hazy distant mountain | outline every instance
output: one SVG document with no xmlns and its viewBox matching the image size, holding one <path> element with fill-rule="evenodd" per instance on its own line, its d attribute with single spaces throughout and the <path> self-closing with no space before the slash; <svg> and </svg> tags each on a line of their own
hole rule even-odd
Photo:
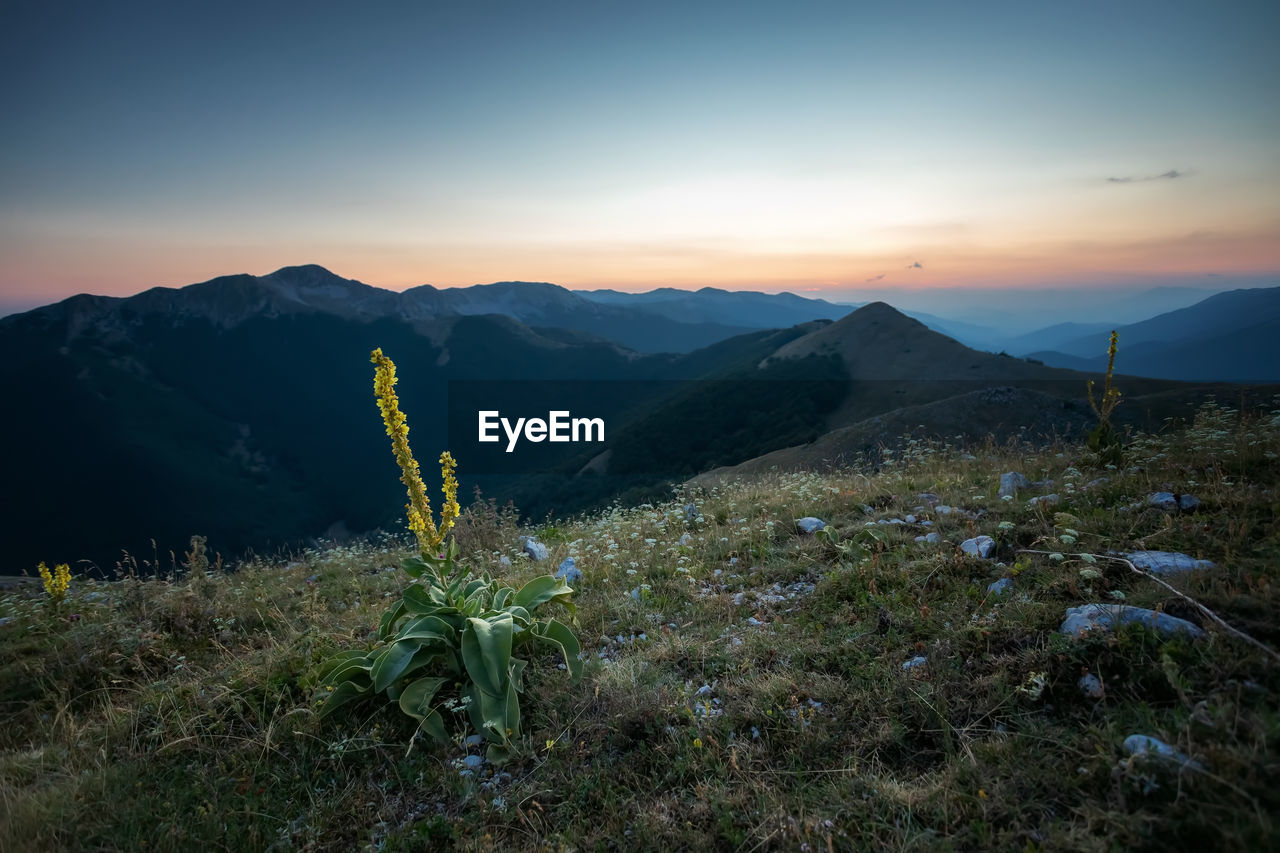
<svg viewBox="0 0 1280 853">
<path fill-rule="evenodd" d="M 1109 330 L 1116 327 L 1115 324 L 1065 322 L 1043 328 L 1003 341 L 1002 348 L 1011 354 L 1017 356 L 1023 356 L 1029 353 L 1050 350 L 1060 350 L 1071 342 L 1103 332 L 1109 334 Z"/>
<path fill-rule="evenodd" d="M 340 278 L 318 267 L 294 267 L 266 276 L 230 276 L 180 289 L 158 288 L 128 298 L 80 297 L 0 320 L 0 395 L 14 416 L 4 419 L 0 438 L 10 450 L 5 481 L 15 499 L 0 519 L 0 534 L 7 542 L 0 574 L 20 573 L 40 560 L 115 562 L 122 547 L 144 560 L 181 552 L 194 532 L 226 555 L 290 544 L 333 530 L 361 531 L 400 523 L 404 498 L 371 394 L 370 349 L 382 346 L 401 366 L 399 390 L 424 469 L 440 450 L 463 441 L 446 420 L 446 403 L 461 380 L 502 380 L 516 391 L 515 399 L 545 415 L 547 389 L 594 381 L 579 398 L 614 405 L 604 476 L 573 476 L 601 449 L 567 448 L 548 477 L 505 482 L 506 492 L 530 515 L 586 509 L 615 495 L 620 477 L 637 477 L 635 488 L 661 489 L 669 472 L 695 473 L 813 440 L 826 432 L 910 405 L 920 405 L 998 383 L 1079 397 L 1084 376 L 972 350 L 881 303 L 864 307 L 838 319 L 749 332 L 685 354 L 637 354 L 590 330 L 628 316 L 634 334 L 672 334 L 707 327 L 583 299 L 554 286 L 498 285 L 449 291 L 420 287 L 401 295 Z M 471 471 L 482 471 L 474 455 L 460 457 L 465 492 Z M 1158 385 L 1129 383 L 1125 393 L 1135 396 Z M 511 318 L 517 311 L 540 328 Z"/>
<path fill-rule="evenodd" d="M 685 322 L 721 323 L 750 329 L 783 328 L 818 319 L 834 319 L 844 316 L 855 306 L 836 304 L 820 299 L 808 298 L 789 293 L 768 294 L 749 291 L 730 291 L 707 287 L 695 291 L 662 288 L 642 294 L 625 293 L 612 290 L 578 291 L 580 295 L 594 302 L 631 308 Z"/>
<path fill-rule="evenodd" d="M 1116 370 L 1123 374 L 1202 381 L 1280 382 L 1280 287 L 1228 291 L 1208 298 L 1192 306 L 1118 328 L 1120 344 Z M 1030 356 L 1048 364 L 1087 370 L 1105 369 L 1109 331 L 1101 330 L 1059 344 L 1051 350 L 1031 352 Z"/>
</svg>

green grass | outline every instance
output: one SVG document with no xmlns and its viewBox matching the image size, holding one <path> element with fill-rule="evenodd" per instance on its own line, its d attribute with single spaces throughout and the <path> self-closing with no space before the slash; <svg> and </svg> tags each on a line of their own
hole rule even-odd
<svg viewBox="0 0 1280 853">
<path fill-rule="evenodd" d="M 920 441 L 873 473 L 785 474 L 675 496 L 670 502 L 557 521 L 543 531 L 552 560 L 533 567 L 519 553 L 513 516 L 490 507 L 463 520 L 459 540 L 476 569 L 525 581 L 572 553 L 585 574 L 576 598 L 587 676 L 574 687 L 550 654 L 530 662 L 520 756 L 478 777 L 461 774 L 464 728 L 451 746 L 411 740 L 412 723 L 390 707 L 369 703 L 320 721 L 314 697 L 318 664 L 337 650 L 367 646 L 381 611 L 408 580 L 395 566 L 408 550 L 394 542 L 309 552 L 288 563 L 253 563 L 231 573 L 103 584 L 77 581 L 57 614 L 29 586 L 0 596 L 0 720 L 0 848 L 160 850 L 681 849 L 1093 850 L 1168 849 L 1259 850 L 1274 846 L 1280 803 L 1280 675 L 1265 654 L 1203 621 L 1210 638 L 1165 640 L 1140 627 L 1076 641 L 1056 633 L 1066 607 L 1112 597 L 1197 620 L 1194 608 L 1120 564 L 1078 555 L 1136 548 L 1175 550 L 1217 561 L 1217 570 L 1172 579 L 1173 585 L 1272 648 L 1278 648 L 1280 422 L 1207 409 L 1192 427 L 1132 444 L 1121 469 L 1100 468 L 1082 447 L 987 448 L 968 454 Z M 864 558 L 795 531 L 794 518 L 818 515 L 848 540 L 868 523 L 911 514 L 924 490 L 980 517 L 930 515 L 935 527 L 877 525 L 887 536 Z M 1120 744 L 1134 732 L 1157 736 L 1205 764 L 1206 774 L 1128 759 Z M 1048 511 L 995 497 L 1000 473 L 1052 478 L 1062 502 Z M 1148 493 L 1169 488 L 1198 495 L 1204 511 L 1174 517 L 1144 505 Z M 995 562 L 963 556 L 957 543 L 982 532 L 998 540 Z M 1106 697 L 1090 700 L 1075 685 L 1085 670 L 1105 681 Z M 1015 594 L 996 599 L 986 586 L 1014 572 Z M 929 528 L 943 534 L 942 546 L 912 541 Z M 1057 552 L 1063 559 L 1017 554 L 1019 548 Z M 929 663 L 905 672 L 902 663 L 918 654 Z M 701 521 L 682 517 L 688 502 L 698 505 Z"/>
</svg>

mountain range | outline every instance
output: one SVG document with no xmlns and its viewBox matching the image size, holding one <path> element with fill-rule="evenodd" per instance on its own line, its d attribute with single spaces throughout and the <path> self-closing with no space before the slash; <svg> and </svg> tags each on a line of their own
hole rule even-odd
<svg viewBox="0 0 1280 853">
<path fill-rule="evenodd" d="M 88 561 L 109 572 L 123 551 L 163 566 L 197 533 L 223 554 L 286 547 L 319 535 L 401 528 L 403 497 L 372 398 L 370 350 L 380 346 L 401 366 L 399 391 L 423 468 L 446 446 L 459 457 L 464 488 L 483 484 L 487 495 L 513 499 L 528 516 L 579 511 L 608 501 L 792 447 L 830 456 L 838 435 L 857 435 L 840 453 L 864 452 L 912 419 L 918 432 L 1007 437 L 1016 423 L 1027 438 L 1080 433 L 1080 418 L 1062 417 L 1064 400 L 1079 409 L 1087 376 L 1072 370 L 971 349 L 880 302 L 854 309 L 799 297 L 721 291 L 577 294 L 549 284 L 507 283 L 451 291 L 422 286 L 398 294 L 337 276 L 319 267 L 302 265 L 263 276 L 229 276 L 182 288 L 156 288 L 128 298 L 81 296 L 0 320 L 0 392 L 11 406 L 1 435 L 10 451 L 6 473 L 14 503 L 0 520 L 9 543 L 0 574 L 19 574 L 41 560 Z M 448 415 L 460 399 L 487 391 L 503 384 L 506 404 L 543 413 L 561 391 L 579 408 L 600 405 L 612 413 L 605 447 L 545 446 L 538 470 L 472 477 L 484 452 Z M 1169 381 L 1128 379 L 1124 418 L 1147 427 L 1182 411 L 1199 391 Z M 684 342 L 685 352 L 641 352 L 627 344 L 639 340 Z M 783 328 L 751 328 L 768 317 L 799 321 Z M 994 387 L 1020 390 L 978 398 L 972 395 Z M 809 317 L 813 311 L 838 314 L 838 319 Z"/>
</svg>

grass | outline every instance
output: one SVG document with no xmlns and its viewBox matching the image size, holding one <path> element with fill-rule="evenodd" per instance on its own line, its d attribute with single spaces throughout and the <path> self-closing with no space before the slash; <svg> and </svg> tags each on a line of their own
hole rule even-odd
<svg viewBox="0 0 1280 853">
<path fill-rule="evenodd" d="M 1172 578 L 1173 585 L 1273 649 L 1280 646 L 1277 606 L 1280 566 L 1280 420 L 1206 408 L 1193 425 L 1132 443 L 1121 468 L 1099 467 L 1083 447 L 989 447 L 969 453 L 918 441 L 871 473 L 781 474 L 554 524 L 543 531 L 552 560 L 535 567 L 520 554 L 513 514 L 483 505 L 460 522 L 459 540 L 474 567 L 524 581 L 572 554 L 585 575 L 575 597 L 588 673 L 575 688 L 549 654 L 528 668 L 521 756 L 501 767 L 468 771 L 462 726 L 452 746 L 410 740 L 412 723 L 390 707 L 369 704 L 319 721 L 313 697 L 318 663 L 333 652 L 368 644 L 381 611 L 407 580 L 395 566 L 408 549 L 394 541 L 310 551 L 288 562 L 260 562 L 168 580 L 74 581 L 65 604 L 52 614 L 38 589 L 18 588 L 0 598 L 0 740 L 0 849 L 166 850 L 675 849 L 1095 850 L 1170 849 L 1258 850 L 1274 847 L 1280 803 L 1280 678 L 1266 654 L 1216 628 L 1168 591 L 1116 563 L 1081 555 L 1140 548 L 1180 551 L 1218 562 L 1217 569 Z M 1119 597 L 1129 604 L 1162 609 L 1205 625 L 1207 640 L 1165 639 L 1139 626 L 1079 640 L 1056 633 L 1067 607 Z M 1052 481 L 1061 503 L 1047 508 L 996 498 L 999 475 L 1009 469 Z M 1134 733 L 1153 734 L 1204 764 L 1204 773 L 1129 758 L 1121 743 Z M 796 531 L 801 516 L 820 516 L 848 542 L 870 522 L 884 541 L 862 535 L 866 556 Z M 1159 489 L 1195 493 L 1203 510 L 1173 516 L 1145 504 Z M 963 555 L 958 542 L 985 532 L 998 542 L 991 562 Z M 1088 699 L 1076 685 L 1086 670 L 1104 681 L 1106 696 Z M 964 513 L 918 512 L 925 491 Z M 1012 595 L 988 595 L 990 582 L 1012 575 Z M 875 524 L 911 514 L 935 524 Z M 929 529 L 943 535 L 938 546 L 913 541 Z"/>
</svg>

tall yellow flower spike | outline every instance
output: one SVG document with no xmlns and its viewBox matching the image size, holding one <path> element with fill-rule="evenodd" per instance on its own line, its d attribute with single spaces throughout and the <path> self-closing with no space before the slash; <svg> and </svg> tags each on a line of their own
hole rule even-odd
<svg viewBox="0 0 1280 853">
<path fill-rule="evenodd" d="M 41 562 L 37 568 L 42 579 L 45 591 L 52 601 L 56 604 L 61 602 L 65 596 L 70 584 L 70 569 L 68 564 L 57 564 L 52 573 L 45 563 Z"/>
<path fill-rule="evenodd" d="M 457 482 L 453 474 L 456 464 L 447 450 L 440 457 L 445 500 L 442 508 L 440 528 L 437 529 L 418 464 L 411 452 L 408 441 L 408 428 L 404 414 L 400 411 L 398 399 L 394 387 L 398 380 L 394 362 L 378 348 L 371 353 L 371 362 L 376 365 L 374 387 L 387 435 L 391 438 L 394 455 L 401 470 L 401 481 L 405 484 L 409 499 L 406 508 L 409 526 L 415 535 L 423 554 L 435 554 L 460 512 L 456 498 Z"/>
</svg>

